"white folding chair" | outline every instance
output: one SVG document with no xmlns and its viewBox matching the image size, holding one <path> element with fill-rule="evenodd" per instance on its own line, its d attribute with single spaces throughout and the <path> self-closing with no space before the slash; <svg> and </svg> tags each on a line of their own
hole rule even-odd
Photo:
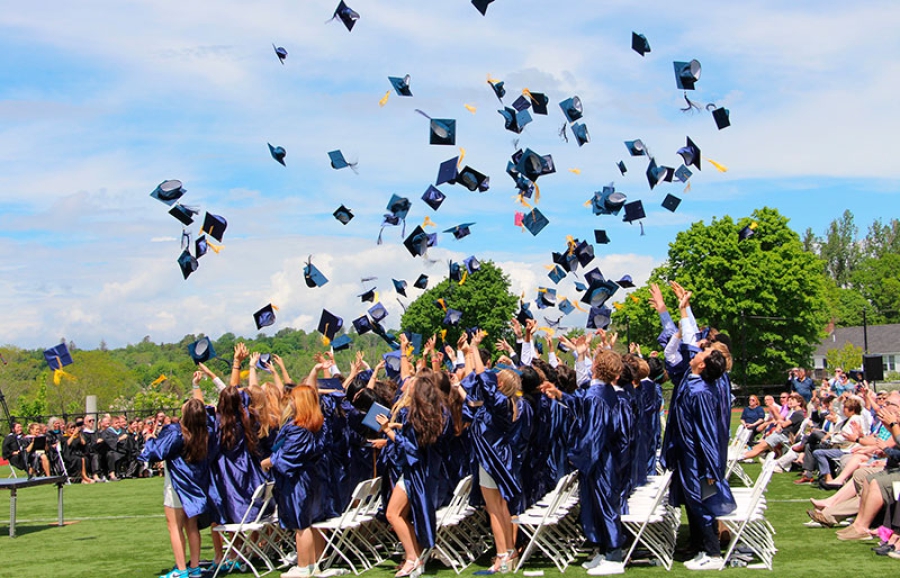
<svg viewBox="0 0 900 578">
<path fill-rule="evenodd" d="M 728 480 L 732 474 L 738 477 L 745 486 L 749 487 L 753 485 L 753 481 L 741 466 L 740 458 L 745 451 L 748 442 L 752 434 L 752 432 L 741 424 L 736 431 L 728 447 L 728 453 L 725 479 Z"/>
<path fill-rule="evenodd" d="M 516 567 L 517 572 L 525 563 L 536 548 L 555 563 L 560 572 L 564 572 L 577 555 L 576 541 L 573 537 L 573 525 L 564 521 L 577 502 L 573 492 L 577 487 L 577 472 L 573 472 L 560 479 L 555 488 L 537 503 L 515 519 L 513 521 L 528 540 L 528 544 L 522 554 Z"/>
<path fill-rule="evenodd" d="M 212 530 L 221 534 L 225 548 L 222 560 L 216 568 L 213 578 L 217 577 L 224 563 L 229 559 L 229 555 L 233 553 L 249 567 L 255 576 L 259 578 L 260 574 L 250 559 L 254 555 L 259 557 L 267 567 L 267 572 L 273 571 L 275 566 L 263 548 L 260 547 L 254 539 L 253 533 L 265 533 L 268 523 L 266 519 L 268 506 L 272 500 L 272 494 L 274 482 L 268 481 L 257 487 L 252 495 L 250 504 L 244 514 L 240 523 L 223 524 L 214 526 Z M 250 517 L 255 511 L 255 516 Z"/>
<path fill-rule="evenodd" d="M 375 518 L 368 513 L 374 503 L 379 499 L 380 478 L 361 481 L 353 491 L 349 504 L 341 515 L 312 525 L 323 535 L 326 541 L 325 547 L 319 559 L 319 567 L 324 570 L 330 567 L 339 556 L 357 576 L 382 561 L 381 555 L 368 539 L 356 539 L 360 534 L 358 530 Z"/>
<path fill-rule="evenodd" d="M 765 492 L 773 474 L 776 461 L 774 455 L 770 453 L 764 462 L 762 471 L 751 489 L 743 491 L 733 490 L 737 506 L 733 513 L 716 518 L 727 527 L 732 537 L 724 557 L 726 566 L 739 544 L 748 549 L 760 559 L 763 567 L 772 570 L 772 560 L 777 550 L 774 543 L 774 530 L 765 517 Z M 751 565 L 747 567 L 762 567 L 757 565 Z"/>
<path fill-rule="evenodd" d="M 673 509 L 667 505 L 667 498 L 673 472 L 667 470 L 663 475 L 636 490 L 628 500 L 628 514 L 623 514 L 621 518 L 623 526 L 634 538 L 624 560 L 625 565 L 631 560 L 638 546 L 643 545 L 653 558 L 657 559 L 667 570 L 671 569 L 674 557 L 677 529 L 680 519 L 680 511 L 676 517 Z"/>
<path fill-rule="evenodd" d="M 6 477 L 9 478 L 16 478 L 18 477 L 17 473 L 15 469 L 11 463 L 4 459 L 0 459 L 0 466 L 4 465 L 8 466 L 10 470 L 10 474 Z"/>
<path fill-rule="evenodd" d="M 481 556 L 487 549 L 483 536 L 472 531 L 475 526 L 467 523 L 467 519 L 475 514 L 475 510 L 468 505 L 469 498 L 474 478 L 470 475 L 462 479 L 457 485 L 450 503 L 437 511 L 437 531 L 433 555 L 459 574 Z"/>
</svg>

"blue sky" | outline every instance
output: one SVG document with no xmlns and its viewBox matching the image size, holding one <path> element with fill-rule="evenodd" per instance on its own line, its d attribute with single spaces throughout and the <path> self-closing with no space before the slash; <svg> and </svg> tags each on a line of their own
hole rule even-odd
<svg viewBox="0 0 900 578">
<path fill-rule="evenodd" d="M 594 228 L 607 228 L 613 243 L 596 247 L 598 267 L 614 279 L 628 272 L 640 283 L 665 257 L 669 242 L 692 222 L 727 215 L 739 218 L 764 205 L 780 209 L 799 233 L 811 226 L 818 233 L 849 207 L 863 231 L 873 219 L 897 217 L 898 184 L 892 147 L 900 126 L 896 104 L 900 10 L 895 2 L 694 3 L 496 0 L 483 18 L 467 0 L 352 0 L 361 18 L 351 33 L 336 21 L 326 24 L 337 1 L 206 2 L 48 2 L 0 12 L 0 343 L 45 348 L 64 336 L 84 348 L 135 343 L 148 334 L 155 342 L 175 340 L 188 333 L 254 335 L 252 312 L 273 301 L 279 308 L 278 321 L 267 333 L 286 327 L 313 329 L 323 306 L 349 320 L 363 313 L 361 277 L 373 276 L 395 327 L 401 313 L 390 278 L 413 280 L 423 271 L 435 282 L 446 274 L 446 261 L 473 255 L 496 260 L 509 273 L 516 293 L 550 285 L 544 266 L 569 236 L 592 239 Z M 182 179 L 187 192 L 184 202 L 228 218 L 223 252 L 202 257 L 199 270 L 185 282 L 176 264 L 182 227 L 149 193 L 165 179 Z M 428 145 L 428 120 L 413 111 L 418 108 L 435 117 L 458 119 L 457 145 L 466 148 L 465 163 L 491 176 L 491 189 L 482 195 L 444 184 L 447 201 L 436 213 L 419 200 L 443 161 L 458 154 L 458 148 Z M 540 178 L 540 209 L 551 222 L 536 238 L 513 226 L 515 189 L 504 171 L 516 137 L 520 146 L 553 156 L 559 172 Z M 385 206 L 394 192 L 412 200 L 408 231 L 428 215 L 442 229 L 474 220 L 473 234 L 459 242 L 443 234 L 428 263 L 405 252 L 398 229 L 386 228 L 383 246 L 375 245 Z M 680 165 L 676 151 L 689 135 L 708 157 L 729 167 L 723 174 L 705 162 L 685 195 L 679 182 L 648 189 L 645 157 L 629 158 L 622 141 L 642 138 L 662 165 Z M 520 136 L 504 130 L 497 100 L 486 82 L 488 74 L 505 82 L 507 106 L 525 88 L 550 95 L 550 116 L 537 116 Z M 696 58 L 704 67 L 692 99 L 729 108 L 733 126 L 719 132 L 708 112 L 684 114 L 682 94 L 676 87 L 671 62 Z M 646 207 L 645 232 L 614 217 L 595 217 L 582 203 L 610 181 Z M 580 148 L 556 135 L 564 119 L 557 103 L 576 94 L 582 99 L 592 141 Z M 390 87 L 387 77 L 411 74 L 413 99 L 392 94 L 384 108 L 377 103 Z M 331 282 L 322 289 L 307 289 L 301 267 L 309 254 Z M 357 173 L 331 170 L 326 152 L 339 148 L 359 164 Z M 653 51 L 643 58 L 630 49 L 631 30 L 646 34 Z M 357 217 L 344 227 L 330 215 L 343 202 Z M 270 159 L 266 142 L 287 148 L 286 168 Z M 674 215 L 659 206 L 667 192 L 684 200 Z M 278 64 L 272 42 L 289 50 L 285 65 Z M 574 299 L 571 277 L 556 288 Z M 630 171 L 622 178 L 614 164 L 621 159 Z"/>
</svg>

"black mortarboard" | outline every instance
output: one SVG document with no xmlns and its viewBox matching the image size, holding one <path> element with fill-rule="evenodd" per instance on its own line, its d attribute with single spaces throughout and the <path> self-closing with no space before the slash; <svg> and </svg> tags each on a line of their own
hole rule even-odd
<svg viewBox="0 0 900 578">
<path fill-rule="evenodd" d="M 566 269 L 565 269 L 558 264 L 555 264 L 554 268 L 548 273 L 548 277 L 553 281 L 553 283 L 557 284 L 566 277 L 567 273 Z"/>
<path fill-rule="evenodd" d="M 490 178 L 482 173 L 466 165 L 456 178 L 456 183 L 463 185 L 464 187 L 473 192 L 477 190 L 481 192 L 486 192 L 490 186 Z"/>
<path fill-rule="evenodd" d="M 195 244 L 195 257 L 199 258 L 206 254 L 208 250 L 208 243 L 205 235 L 201 235 L 196 239 Z"/>
<path fill-rule="evenodd" d="M 458 175 L 458 169 L 459 157 L 455 157 L 441 163 L 439 167 L 439 171 L 435 184 L 435 187 L 445 183 L 455 184 L 455 180 Z"/>
<path fill-rule="evenodd" d="M 538 308 L 542 309 L 555 306 L 556 302 L 556 289 L 552 288 L 547 288 L 539 287 L 536 302 Z"/>
<path fill-rule="evenodd" d="M 632 32 L 632 42 L 631 46 L 633 50 L 640 54 L 643 57 L 646 53 L 651 52 L 651 48 L 647 39 L 643 34 L 639 34 L 635 32 Z"/>
<path fill-rule="evenodd" d="M 561 253 L 553 252 L 552 257 L 553 262 L 558 265 L 568 272 L 572 272 L 576 271 L 579 265 L 578 259 L 574 252 L 570 252 L 567 250 Z"/>
<path fill-rule="evenodd" d="M 677 88 L 681 90 L 694 90 L 695 82 L 699 80 L 701 75 L 701 66 L 699 61 L 694 59 L 689 62 L 681 62 L 677 61 L 673 63 L 675 74 Z"/>
<path fill-rule="evenodd" d="M 346 207 L 342 204 L 338 209 L 334 211 L 333 215 L 335 219 L 342 223 L 343 225 L 347 225 L 354 217 L 354 216 L 350 209 Z"/>
<path fill-rule="evenodd" d="M 285 58 L 287 58 L 288 54 L 287 50 L 283 47 L 276 47 L 273 42 L 272 45 L 276 55 L 283 66 Z"/>
<path fill-rule="evenodd" d="M 587 317 L 586 328 L 591 329 L 605 329 L 610 325 L 611 319 L 610 317 L 611 311 L 608 307 L 601 306 L 599 307 L 592 307 Z"/>
<path fill-rule="evenodd" d="M 524 129 L 526 125 L 532 121 L 532 118 L 529 112 L 525 110 L 518 111 L 513 108 L 507 107 L 502 110 L 497 111 L 504 117 L 505 129 L 515 133 L 520 134 Z"/>
<path fill-rule="evenodd" d="M 323 286 L 324 284 L 328 283 L 328 279 L 311 263 L 311 255 L 308 261 L 304 268 L 303 274 L 306 285 L 311 288 Z"/>
<path fill-rule="evenodd" d="M 598 283 L 602 283 L 606 281 L 606 280 L 599 268 L 597 266 L 584 274 L 584 278 L 588 285 L 592 285 Z M 586 286 L 582 291 L 587 289 Z"/>
<path fill-rule="evenodd" d="M 580 148 L 584 144 L 590 142 L 590 138 L 587 127 L 584 123 L 580 123 L 576 122 L 572 127 L 572 131 L 575 137 L 577 143 Z"/>
<path fill-rule="evenodd" d="M 594 247 L 586 241 L 582 241 L 577 243 L 574 249 L 574 254 L 582 267 L 585 267 L 595 259 Z"/>
<path fill-rule="evenodd" d="M 188 352 L 191 358 L 194 360 L 195 364 L 208 361 L 216 357 L 216 353 L 211 340 L 207 337 L 201 337 L 200 339 L 188 345 Z"/>
<path fill-rule="evenodd" d="M 651 158 L 646 171 L 646 175 L 651 191 L 660 182 L 665 175 L 664 172 L 660 172 L 660 168 L 656 163 L 655 158 Z"/>
<path fill-rule="evenodd" d="M 574 96 L 561 102 L 560 101 L 560 106 L 568 122 L 571 123 L 579 119 L 583 116 L 583 106 L 581 100 L 578 96 Z"/>
<path fill-rule="evenodd" d="M 595 238 L 595 242 L 599 244 L 609 244 L 610 240 L 606 231 L 604 230 L 594 230 Z"/>
<path fill-rule="evenodd" d="M 376 323 L 379 323 L 388 316 L 388 312 L 381 302 L 379 302 L 370 307 L 367 312 L 369 317 Z"/>
<path fill-rule="evenodd" d="M 692 177 L 692 172 L 684 165 L 682 165 L 675 171 L 674 176 L 681 182 L 686 182 Z"/>
<path fill-rule="evenodd" d="M 393 284 L 396 292 L 401 295 L 406 296 L 406 292 L 407 282 L 404 280 L 400 280 L 392 279 Z"/>
<path fill-rule="evenodd" d="M 428 246 L 428 236 L 420 226 L 417 226 L 404 241 L 404 245 L 413 257 L 422 256 L 427 250 Z"/>
<path fill-rule="evenodd" d="M 497 98 L 502 101 L 502 98 L 506 95 L 506 91 L 504 87 L 504 81 L 492 80 L 489 79 L 488 82 L 494 93 Z"/>
<path fill-rule="evenodd" d="M 430 119 L 430 129 L 429 143 L 432 145 L 455 145 L 456 139 L 456 123 L 455 119 Z"/>
<path fill-rule="evenodd" d="M 357 21 L 360 17 L 358 13 L 348 7 L 343 0 L 341 1 L 335 11 L 332 19 L 339 18 L 344 24 L 348 31 L 351 31 Z"/>
<path fill-rule="evenodd" d="M 179 204 L 175 204 L 168 213 L 185 225 L 191 225 L 193 222 L 193 216 L 199 213 L 199 211 L 191 207 Z"/>
<path fill-rule="evenodd" d="M 421 274 L 413 285 L 415 287 L 419 289 L 426 289 L 428 284 L 428 276 L 424 274 Z"/>
<path fill-rule="evenodd" d="M 627 172 L 627 168 L 623 161 L 618 161 L 617 166 L 622 176 L 623 175 Z"/>
<path fill-rule="evenodd" d="M 517 171 L 531 181 L 535 181 L 543 174 L 545 169 L 542 157 L 530 149 L 526 149 L 516 160 L 514 155 L 515 167 Z"/>
<path fill-rule="evenodd" d="M 631 276 L 626 274 L 616 282 L 620 287 L 625 288 L 631 288 L 635 287 L 633 280 Z"/>
<path fill-rule="evenodd" d="M 730 111 L 723 107 L 713 109 L 712 114 L 714 119 L 719 130 L 723 129 L 730 126 Z"/>
<path fill-rule="evenodd" d="M 465 267 L 470 275 L 475 273 L 479 271 L 481 267 L 480 261 L 473 255 L 464 259 L 463 263 Z"/>
<path fill-rule="evenodd" d="M 663 207 L 672 212 L 675 212 L 679 205 L 682 200 L 668 193 L 662 203 L 662 207 Z"/>
<path fill-rule="evenodd" d="M 516 315 L 516 319 L 520 324 L 525 325 L 529 319 L 534 319 L 533 315 L 530 310 L 530 306 L 529 303 L 522 301 L 520 304 L 520 308 Z"/>
<path fill-rule="evenodd" d="M 548 113 L 549 97 L 542 93 L 528 91 L 528 95 L 530 98 L 532 110 L 535 114 L 542 115 L 547 115 Z"/>
<path fill-rule="evenodd" d="M 593 281 L 587 289 L 581 299 L 581 302 L 591 305 L 593 307 L 600 307 L 618 290 L 619 286 L 615 283 L 608 280 L 602 281 Z"/>
<path fill-rule="evenodd" d="M 612 184 L 604 187 L 601 191 L 595 192 L 592 201 L 592 212 L 596 215 L 607 215 L 605 214 L 617 215 L 627 200 L 626 194 L 616 191 Z"/>
<path fill-rule="evenodd" d="M 739 240 L 742 241 L 747 239 L 751 237 L 756 234 L 757 222 L 753 222 L 746 226 L 739 231 Z"/>
<path fill-rule="evenodd" d="M 531 100 L 523 94 L 518 97 L 512 104 L 512 108 L 516 111 L 523 111 L 528 109 L 531 105 Z"/>
<path fill-rule="evenodd" d="M 352 324 L 354 328 L 358 334 L 362 335 L 372 330 L 372 326 L 369 319 L 367 315 L 365 315 L 353 320 Z"/>
<path fill-rule="evenodd" d="M 535 190 L 535 186 L 534 182 L 528 179 L 522 175 L 518 175 L 516 179 L 516 187 L 521 193 L 524 197 L 529 198 L 534 194 Z"/>
<path fill-rule="evenodd" d="M 461 311 L 450 308 L 448 308 L 445 314 L 445 316 L 442 322 L 443 325 L 457 326 L 459 323 L 463 314 Z"/>
<path fill-rule="evenodd" d="M 327 310 L 323 309 L 317 328 L 318 331 L 330 341 L 341 330 L 343 323 L 343 319 L 333 314 Z"/>
<path fill-rule="evenodd" d="M 486 12 L 489 4 L 490 4 L 495 0 L 471 0 L 471 2 L 482 15 L 486 15 Z"/>
<path fill-rule="evenodd" d="M 197 259 L 192 256 L 188 250 L 184 250 L 177 260 L 184 278 L 187 279 L 199 266 Z"/>
<path fill-rule="evenodd" d="M 645 213 L 641 199 L 626 204 L 623 206 L 625 213 L 622 221 L 631 223 L 629 222 L 645 218 Z"/>
<path fill-rule="evenodd" d="M 428 188 L 422 196 L 422 200 L 435 211 L 439 209 L 446 197 L 440 190 L 430 184 Z"/>
<path fill-rule="evenodd" d="M 252 314 L 258 330 L 262 329 L 264 327 L 274 325 L 276 318 L 274 311 L 274 307 L 270 304 L 269 304 Z"/>
<path fill-rule="evenodd" d="M 161 183 L 151 192 L 150 196 L 170 206 L 183 196 L 186 191 L 183 187 L 181 180 L 166 180 Z"/>
<path fill-rule="evenodd" d="M 344 334 L 337 337 L 332 341 L 331 346 L 334 351 L 340 351 L 348 349 L 352 343 L 352 339 L 348 335 Z M 337 381 L 340 383 L 340 380 Z"/>
<path fill-rule="evenodd" d="M 227 223 L 226 218 L 206 212 L 204 220 L 204 223 L 200 231 L 207 234 L 222 243 L 222 238 L 227 227 Z"/>
<path fill-rule="evenodd" d="M 272 158 L 284 166 L 286 166 L 284 159 L 286 155 L 286 150 L 281 146 L 274 146 L 269 143 L 267 143 Z"/>
<path fill-rule="evenodd" d="M 43 352 L 44 358 L 51 370 L 58 370 L 65 366 L 72 364 L 73 360 L 66 344 L 61 342 L 60 344 L 48 349 Z"/>
<path fill-rule="evenodd" d="M 645 146 L 641 139 L 637 139 L 632 141 L 624 141 L 625 145 L 629 152 L 631 156 L 642 156 L 647 154 L 647 150 Z"/>
<path fill-rule="evenodd" d="M 696 166 L 698 170 L 702 170 L 701 163 L 701 152 L 698 146 L 692 141 L 690 137 L 686 137 L 686 145 L 678 150 L 677 154 L 681 155 L 684 161 L 684 164 L 688 166 L 692 165 Z"/>
<path fill-rule="evenodd" d="M 534 236 L 541 232 L 549 223 L 549 221 L 536 207 L 524 215 L 522 222 L 523 226 Z"/>
<path fill-rule="evenodd" d="M 470 227 L 476 223 L 464 223 L 443 231 L 445 233 L 451 233 L 457 239 L 461 239 L 467 236 L 471 233 Z"/>
<path fill-rule="evenodd" d="M 361 299 L 362 302 L 375 302 L 376 298 L 376 290 L 377 289 L 373 288 L 366 291 L 362 294 L 358 295 Z"/>
<path fill-rule="evenodd" d="M 407 74 L 403 77 L 388 77 L 391 84 L 399 96 L 404 96 L 411 97 L 412 95 L 410 88 L 410 75 Z"/>
<path fill-rule="evenodd" d="M 411 207 L 411 203 L 408 198 L 403 197 L 393 194 L 386 208 L 389 211 L 394 215 L 401 219 L 405 219 Z"/>
<path fill-rule="evenodd" d="M 338 150 L 334 150 L 327 153 L 329 157 L 332 168 L 336 169 L 340 169 L 345 168 L 352 165 L 348 163 L 343 155 L 342 151 Z"/>
</svg>

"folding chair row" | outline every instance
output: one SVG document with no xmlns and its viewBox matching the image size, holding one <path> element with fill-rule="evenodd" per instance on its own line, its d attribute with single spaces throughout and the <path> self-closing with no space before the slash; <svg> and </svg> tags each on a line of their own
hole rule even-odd
<svg viewBox="0 0 900 578">
<path fill-rule="evenodd" d="M 271 513 L 270 504 L 272 504 L 274 482 L 269 481 L 262 484 L 255 489 L 248 507 L 239 523 L 216 525 L 212 530 L 221 534 L 225 548 L 222 560 L 216 568 L 212 578 L 216 578 L 225 562 L 230 559 L 232 554 L 246 564 L 257 578 L 261 575 L 253 562 L 254 558 L 261 560 L 266 567 L 266 573 L 274 571 L 276 567 L 269 554 L 275 552 L 283 559 L 287 557 L 279 542 L 283 542 L 285 534 L 277 525 L 277 516 Z"/>
<path fill-rule="evenodd" d="M 480 513 L 468 505 L 473 479 L 471 475 L 460 480 L 448 505 L 437 511 L 437 532 L 435 544 L 432 554 L 459 574 L 487 551 L 487 542 L 485 538 L 484 526 L 477 519 Z"/>
<path fill-rule="evenodd" d="M 753 485 L 753 481 L 741 466 L 740 459 L 744 452 L 752 434 L 750 430 L 741 425 L 737 429 L 728 447 L 728 458 L 726 470 L 725 479 L 729 479 L 732 474 L 738 477 L 745 486 L 749 487 Z"/>
<path fill-rule="evenodd" d="M 774 542 L 774 530 L 765 517 L 765 492 L 773 474 L 776 462 L 774 454 L 769 453 L 764 463 L 762 471 L 750 491 L 735 492 L 737 507 L 731 514 L 716 518 L 728 528 L 732 537 L 724 557 L 726 565 L 735 554 L 736 548 L 740 545 L 748 549 L 761 560 L 761 565 L 772 571 L 772 561 L 777 549 Z"/>
<path fill-rule="evenodd" d="M 381 477 L 360 482 L 354 490 L 347 508 L 341 515 L 312 525 L 322 534 L 326 541 L 325 547 L 318 562 L 320 569 L 329 569 L 338 557 L 343 560 L 356 575 L 380 563 L 384 559 L 376 547 L 379 542 L 376 516 L 380 503 Z"/>
<path fill-rule="evenodd" d="M 522 568 L 536 548 L 540 551 L 556 565 L 560 572 L 564 572 L 568 566 L 576 557 L 583 538 L 576 516 L 578 510 L 576 493 L 578 488 L 577 472 L 572 472 L 559 480 L 555 488 L 513 521 L 529 541 L 519 560 L 516 571 Z"/>
<path fill-rule="evenodd" d="M 673 564 L 677 532 L 680 521 L 680 511 L 669 506 L 667 501 L 672 475 L 672 471 L 667 471 L 646 485 L 636 489 L 628 501 L 628 513 L 622 515 L 622 525 L 633 537 L 632 543 L 624 559 L 625 564 L 632 560 L 637 549 L 641 544 L 648 550 L 651 557 L 657 560 L 669 571 Z"/>
</svg>

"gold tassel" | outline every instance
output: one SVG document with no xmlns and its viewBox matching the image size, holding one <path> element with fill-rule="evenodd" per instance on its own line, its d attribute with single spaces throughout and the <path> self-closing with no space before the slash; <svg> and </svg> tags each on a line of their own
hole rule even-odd
<svg viewBox="0 0 900 578">
<path fill-rule="evenodd" d="M 691 180 L 687 181 L 686 185 L 683 190 L 683 193 L 687 193 L 691 191 Z"/>
<path fill-rule="evenodd" d="M 217 245 L 207 240 L 207 244 L 210 249 L 214 251 L 214 253 L 219 254 L 219 253 L 224 247 L 224 245 Z"/>
<path fill-rule="evenodd" d="M 53 379 L 55 385 L 60 385 L 63 377 L 68 378 L 72 380 L 76 380 L 75 376 L 61 369 L 54 370 Z"/>
<path fill-rule="evenodd" d="M 543 327 L 538 327 L 537 330 L 538 332 L 543 331 L 547 333 L 547 334 L 551 336 L 553 335 L 553 331 L 551 328 L 542 326 Z"/>
<path fill-rule="evenodd" d="M 459 283 L 460 286 L 465 283 L 468 274 L 468 270 L 464 270 L 463 272 L 460 280 Z"/>
<path fill-rule="evenodd" d="M 535 191 L 534 196 L 534 201 L 535 205 L 539 203 L 540 199 L 540 189 L 537 183 L 533 182 Z"/>
<path fill-rule="evenodd" d="M 464 148 L 460 147 L 460 153 L 459 158 L 457 164 L 457 169 L 462 166 L 462 162 L 465 157 L 466 153 L 466 151 Z"/>
<path fill-rule="evenodd" d="M 640 300 L 636 295 L 632 294 L 631 293 L 630 297 L 634 303 L 639 304 L 640 302 Z"/>
<path fill-rule="evenodd" d="M 442 298 L 441 298 L 437 300 L 438 305 L 439 305 L 445 313 L 447 311 L 447 307 L 444 299 Z"/>
<path fill-rule="evenodd" d="M 751 222 L 751 223 L 749 226 L 750 229 L 755 231 L 758 227 L 758 223 L 754 221 L 755 222 Z"/>
<path fill-rule="evenodd" d="M 707 158 L 706 160 L 715 167 L 718 171 L 723 172 L 723 173 L 728 171 L 728 168 L 721 164 L 711 159 Z"/>
<path fill-rule="evenodd" d="M 577 301 L 573 301 L 571 302 L 575 307 L 577 310 L 584 312 L 587 310 L 582 307 L 581 307 Z"/>
<path fill-rule="evenodd" d="M 384 96 L 380 99 L 379 104 L 380 107 L 384 107 L 387 103 L 389 99 L 390 93 L 390 91 L 387 91 Z"/>
<path fill-rule="evenodd" d="M 579 175 L 581 174 L 581 170 L 578 168 L 570 168 L 569 171 L 570 172 L 574 174 Z"/>
<path fill-rule="evenodd" d="M 621 311 L 624 307 L 624 304 L 617 302 L 613 304 L 616 309 L 617 310 Z"/>
<path fill-rule="evenodd" d="M 468 104 L 464 104 L 464 106 L 470 113 L 475 114 L 476 114 L 476 110 L 477 110 L 475 106 Z"/>
<path fill-rule="evenodd" d="M 158 385 L 168 379 L 164 374 L 161 374 L 157 379 L 150 383 L 151 388 L 152 387 Z"/>
<path fill-rule="evenodd" d="M 551 265 L 544 265 L 545 269 L 546 269 L 549 271 L 555 270 L 556 266 L 555 264 Z"/>
<path fill-rule="evenodd" d="M 594 199 L 590 199 L 583 203 L 583 206 L 588 207 L 592 206 L 593 200 Z"/>
<path fill-rule="evenodd" d="M 446 340 L 447 330 L 448 329 L 441 329 L 440 331 L 441 341 L 443 342 Z"/>
<path fill-rule="evenodd" d="M 422 225 L 423 228 L 430 226 L 432 227 L 436 227 L 438 225 L 431 220 L 430 216 L 426 215 Z"/>
<path fill-rule="evenodd" d="M 239 376 L 240 374 L 240 379 L 244 380 L 249 378 L 249 370 L 241 370 Z"/>
</svg>

